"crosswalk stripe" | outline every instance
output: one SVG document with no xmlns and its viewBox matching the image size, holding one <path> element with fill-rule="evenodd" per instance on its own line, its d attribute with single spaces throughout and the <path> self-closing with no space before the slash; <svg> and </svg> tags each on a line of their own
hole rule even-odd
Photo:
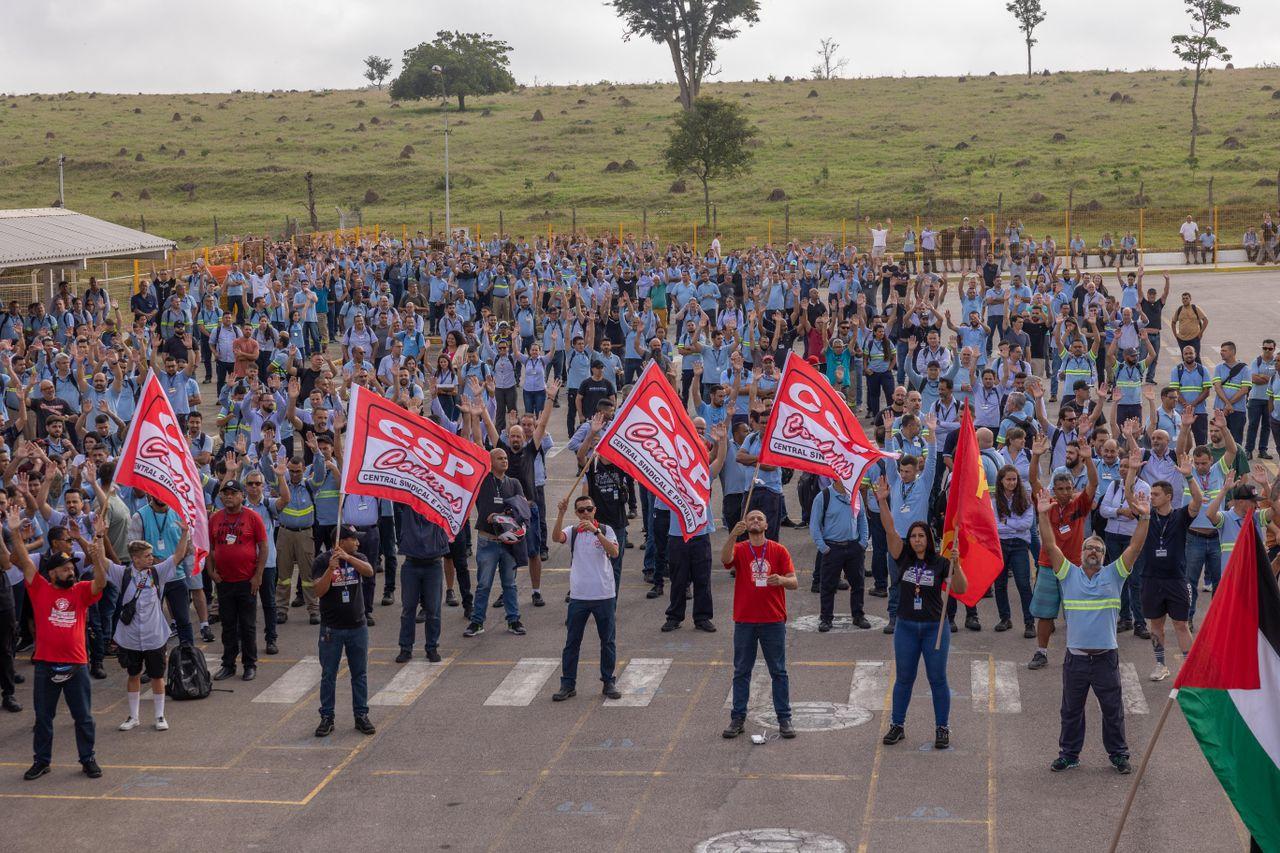
<svg viewBox="0 0 1280 853">
<path fill-rule="evenodd" d="M 301 659 L 251 701 L 258 703 L 269 703 L 292 704 L 302 699 L 318 685 L 321 679 L 321 666 L 317 656 L 308 656 Z"/>
<path fill-rule="evenodd" d="M 529 705 L 562 662 L 557 658 L 522 658 L 515 665 L 502 682 L 489 696 L 484 702 L 485 706 L 519 707 Z"/>
<path fill-rule="evenodd" d="M 1022 709 L 1017 674 L 1017 665 L 1010 661 L 995 661 L 993 666 L 988 660 L 976 659 L 971 662 L 971 698 L 973 710 L 981 712 L 991 710 L 997 713 L 1020 713 Z M 992 669 L 995 677 L 994 692 L 994 708 L 992 708 L 992 688 L 991 681 Z"/>
<path fill-rule="evenodd" d="M 368 702 L 373 706 L 407 706 L 417 699 L 448 665 L 450 661 L 435 663 L 423 661 L 410 661 L 399 670 L 390 682 L 375 694 Z"/>
<path fill-rule="evenodd" d="M 848 704 L 853 707 L 874 711 L 885 709 L 889 675 L 889 667 L 886 661 L 857 661 L 850 689 Z"/>
<path fill-rule="evenodd" d="M 1149 707 L 1142 690 L 1141 683 L 1135 664 L 1131 662 L 1122 662 L 1120 666 L 1120 677 L 1124 710 L 1126 714 L 1149 714 Z"/>
<path fill-rule="evenodd" d="M 648 658 L 637 658 L 631 660 L 616 682 L 616 688 L 623 695 L 617 700 L 605 700 L 604 707 L 648 707 L 660 684 L 673 663 L 673 659 L 667 658 L 654 659 Z"/>
<path fill-rule="evenodd" d="M 758 660 L 753 668 L 751 677 L 749 699 L 749 708 L 754 708 L 760 705 L 770 705 L 771 701 L 772 682 L 766 666 L 763 661 Z M 726 710 L 732 709 L 733 701 L 732 684 L 723 706 Z"/>
</svg>

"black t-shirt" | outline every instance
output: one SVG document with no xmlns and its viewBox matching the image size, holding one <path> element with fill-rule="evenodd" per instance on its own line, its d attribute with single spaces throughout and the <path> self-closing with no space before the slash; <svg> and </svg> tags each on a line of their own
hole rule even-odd
<svg viewBox="0 0 1280 853">
<path fill-rule="evenodd" d="M 499 480 L 491 473 L 484 478 L 479 489 L 475 503 L 476 515 L 475 527 L 477 531 L 494 534 L 501 532 L 487 520 L 495 514 L 508 514 L 509 511 L 505 503 L 505 499 L 517 495 L 527 498 L 518 479 L 508 475 Z"/>
<path fill-rule="evenodd" d="M 586 477 L 588 492 L 596 507 L 596 519 L 600 524 L 612 527 L 623 527 L 627 524 L 626 509 L 627 494 L 625 475 L 623 471 L 614 465 L 597 458 L 593 463 Z"/>
<path fill-rule="evenodd" d="M 514 451 L 507 441 L 500 441 L 498 447 L 502 449 L 507 453 L 509 465 L 507 476 L 516 479 L 522 488 L 522 495 L 532 502 L 536 493 L 534 483 L 534 468 L 535 460 L 539 451 L 533 442 L 527 438 L 519 451 Z"/>
<path fill-rule="evenodd" d="M 581 401 L 583 416 L 589 419 L 596 413 L 597 406 L 600 401 L 609 397 L 615 393 L 615 388 L 612 382 L 603 377 L 599 379 L 589 377 L 580 384 L 578 391 L 578 397 Z"/>
<path fill-rule="evenodd" d="M 335 571 L 331 585 L 327 592 L 318 599 L 322 627 L 345 629 L 359 628 L 365 624 L 365 613 L 361 582 L 361 576 L 352 565 L 340 556 L 338 569 Z M 316 557 L 312 567 L 312 580 L 320 578 L 327 570 L 333 549 L 327 549 Z M 364 554 L 356 552 L 353 556 L 367 563 Z"/>
<path fill-rule="evenodd" d="M 1187 531 L 1192 520 L 1187 508 L 1181 507 L 1164 516 L 1152 511 L 1147 537 L 1142 548 L 1142 578 L 1181 579 L 1185 578 L 1185 551 Z"/>
<path fill-rule="evenodd" d="M 299 400 L 306 400 L 315 386 L 318 379 L 321 375 L 321 371 L 311 369 L 310 367 L 304 367 L 299 372 Z"/>
<path fill-rule="evenodd" d="M 1163 309 L 1165 304 L 1163 299 L 1158 299 L 1154 301 L 1149 301 L 1144 298 L 1139 304 L 1146 321 L 1146 328 L 1154 330 L 1157 334 L 1161 331 Z"/>
<path fill-rule="evenodd" d="M 928 563 L 917 559 L 909 544 L 904 541 L 902 553 L 897 562 L 900 575 L 898 618 L 913 621 L 936 622 L 941 620 L 943 612 L 941 583 L 949 576 L 949 561 L 937 555 Z M 918 597 L 921 608 L 915 608 Z"/>
</svg>

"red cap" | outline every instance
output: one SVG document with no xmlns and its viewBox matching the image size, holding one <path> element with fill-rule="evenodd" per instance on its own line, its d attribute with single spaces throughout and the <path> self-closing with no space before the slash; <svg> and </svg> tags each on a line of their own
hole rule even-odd
<svg viewBox="0 0 1280 853">
<path fill-rule="evenodd" d="M 810 355 L 807 360 L 812 365 L 816 365 L 820 364 L 820 360 L 818 356 L 814 355 Z"/>
</svg>

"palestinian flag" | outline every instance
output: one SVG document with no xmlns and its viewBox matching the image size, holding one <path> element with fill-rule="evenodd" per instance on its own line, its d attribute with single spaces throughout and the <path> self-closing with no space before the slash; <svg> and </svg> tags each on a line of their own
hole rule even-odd
<svg viewBox="0 0 1280 853">
<path fill-rule="evenodd" d="M 1250 833 L 1263 851 L 1280 851 L 1280 588 L 1267 560 L 1252 515 L 1246 519 L 1210 609 L 1174 685 L 1177 700 L 1205 756 Z"/>
</svg>

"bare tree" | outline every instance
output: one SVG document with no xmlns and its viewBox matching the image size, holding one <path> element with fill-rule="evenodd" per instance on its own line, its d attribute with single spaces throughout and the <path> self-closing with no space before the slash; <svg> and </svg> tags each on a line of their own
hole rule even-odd
<svg viewBox="0 0 1280 853">
<path fill-rule="evenodd" d="M 850 61 L 846 58 L 835 56 L 840 47 L 839 43 L 829 37 L 820 39 L 820 46 L 817 52 L 820 61 L 811 68 L 813 78 L 820 80 L 828 80 L 835 79 L 841 76 Z"/>
<path fill-rule="evenodd" d="M 1192 20 L 1191 33 L 1187 35 L 1176 35 L 1171 39 L 1176 57 L 1194 67 L 1193 94 L 1191 105 L 1191 132 L 1188 162 L 1194 165 L 1196 161 L 1196 138 L 1199 132 L 1198 115 L 1198 94 L 1203 75 L 1209 62 L 1214 59 L 1229 61 L 1232 57 L 1212 33 L 1229 27 L 1226 17 L 1240 13 L 1240 7 L 1218 0 L 1184 0 Z"/>
<path fill-rule="evenodd" d="M 383 81 L 390 73 L 392 66 L 392 60 L 385 58 L 371 55 L 364 60 L 366 68 L 364 76 L 371 82 L 376 84 L 380 90 L 381 89 Z"/>
<path fill-rule="evenodd" d="M 1045 20 L 1046 15 L 1043 11 L 1039 0 L 1010 0 L 1006 6 L 1007 11 L 1013 14 L 1018 23 L 1019 29 L 1024 33 L 1027 55 L 1027 78 L 1032 77 L 1032 67 L 1031 52 L 1032 46 L 1038 42 L 1033 36 L 1034 29 Z"/>
</svg>

